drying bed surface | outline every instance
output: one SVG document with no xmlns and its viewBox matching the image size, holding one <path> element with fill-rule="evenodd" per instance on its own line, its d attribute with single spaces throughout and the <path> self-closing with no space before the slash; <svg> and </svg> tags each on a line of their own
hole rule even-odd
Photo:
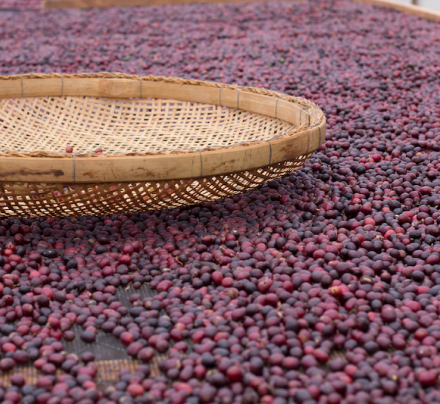
<svg viewBox="0 0 440 404">
<path fill-rule="evenodd" d="M 193 207 L 126 215 L 57 219 L 5 219 L 0 222 L 2 297 L 0 311 L 3 383 L 0 393 L 6 402 L 115 403 L 421 403 L 439 402 L 440 341 L 439 142 L 440 31 L 438 25 L 408 15 L 344 1 L 321 2 L 209 5 L 97 10 L 61 10 L 0 14 L 1 74 L 11 74 L 32 71 L 123 71 L 128 73 L 168 75 L 266 87 L 314 100 L 328 116 L 328 133 L 323 147 L 296 173 L 248 193 Z M 115 346 L 113 364 L 102 353 L 102 346 Z M 128 365 L 133 355 L 139 363 L 137 370 Z"/>
</svg>

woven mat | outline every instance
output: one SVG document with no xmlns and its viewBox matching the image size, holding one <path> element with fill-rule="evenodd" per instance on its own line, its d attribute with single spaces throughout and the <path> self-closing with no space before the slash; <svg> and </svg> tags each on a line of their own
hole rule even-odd
<svg viewBox="0 0 440 404">
<path fill-rule="evenodd" d="M 96 341 L 93 343 L 85 343 L 81 340 L 80 336 L 83 329 L 76 324 L 72 328 L 76 335 L 74 340 L 70 342 L 64 341 L 65 350 L 69 353 L 74 353 L 79 356 L 86 351 L 93 352 L 95 356 L 95 360 L 98 370 L 95 380 L 98 388 L 102 391 L 119 381 L 119 374 L 121 370 L 125 369 L 134 374 L 137 365 L 143 363 L 127 355 L 125 346 L 121 343 L 119 339 L 110 334 L 106 334 L 102 330 L 98 330 Z M 27 384 L 35 384 L 37 379 L 44 375 L 31 365 L 15 367 L 13 371 L 8 373 L 0 372 L 0 381 L 6 386 L 10 386 L 10 382 L 9 378 L 12 373 L 20 372 L 25 378 Z M 129 296 L 136 293 L 140 295 L 141 299 L 154 296 L 158 293 L 150 288 L 145 284 L 139 289 L 135 289 L 131 286 L 124 288 L 118 288 L 117 295 L 121 303 L 128 309 L 132 307 L 129 301 Z M 160 362 L 168 358 L 167 354 L 162 354 L 156 351 L 155 357 L 148 363 L 151 371 L 151 377 L 156 377 L 162 374 L 159 368 Z M 330 355 L 328 363 L 337 358 L 341 358 L 345 359 L 345 350 L 333 350 Z M 183 339 L 188 345 L 187 355 L 192 352 L 193 342 L 189 339 Z M 330 372 L 328 364 L 322 364 L 321 368 L 327 372 Z M 57 375 L 63 374 L 63 370 L 57 369 Z M 171 340 L 170 347 L 174 346 Z M 213 373 L 211 369 L 208 374 Z"/>
<path fill-rule="evenodd" d="M 86 351 L 93 352 L 95 356 L 95 362 L 98 368 L 98 372 L 95 381 L 100 389 L 104 390 L 118 381 L 120 369 L 127 369 L 131 372 L 134 372 L 137 365 L 141 363 L 127 355 L 125 346 L 121 343 L 119 339 L 110 334 L 106 334 L 102 330 L 98 330 L 96 341 L 90 344 L 82 341 L 80 337 L 83 330 L 80 326 L 74 325 L 72 328 L 76 335 L 74 341 L 68 342 L 63 340 L 66 352 L 70 353 L 74 353 L 79 356 Z M 26 366 L 17 366 L 10 372 L 0 372 L 0 381 L 6 386 L 10 386 L 10 374 L 18 372 L 22 373 L 26 380 L 26 384 L 35 384 L 38 377 L 44 376 L 41 372 L 31 365 Z M 141 295 L 141 299 L 156 295 L 157 293 L 144 284 L 140 289 L 135 289 L 131 286 L 127 288 L 118 288 L 117 295 L 120 302 L 129 309 L 131 305 L 129 301 L 129 296 L 135 293 Z M 155 356 L 149 363 L 152 378 L 161 374 L 158 365 L 161 361 L 167 358 L 166 354 L 161 354 L 157 352 Z M 191 347 L 192 342 L 187 339 L 188 346 Z M 56 374 L 62 374 L 63 370 L 58 370 Z"/>
</svg>

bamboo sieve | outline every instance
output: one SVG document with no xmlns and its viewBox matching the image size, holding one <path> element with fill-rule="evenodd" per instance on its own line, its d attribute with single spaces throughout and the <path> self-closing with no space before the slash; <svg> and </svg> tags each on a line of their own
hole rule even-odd
<svg viewBox="0 0 440 404">
<path fill-rule="evenodd" d="M 31 74 L 19 76 L 0 76 L 0 215 L 5 216 L 55 216 L 92 215 L 171 208 L 219 199 L 251 189 L 298 169 L 324 141 L 326 126 L 324 114 L 315 104 L 303 99 L 264 89 L 169 77 L 137 76 L 114 73 L 93 74 Z M 65 153 L 67 145 L 74 146 L 74 153 Z M 94 152 L 102 148 L 102 155 Z"/>
</svg>

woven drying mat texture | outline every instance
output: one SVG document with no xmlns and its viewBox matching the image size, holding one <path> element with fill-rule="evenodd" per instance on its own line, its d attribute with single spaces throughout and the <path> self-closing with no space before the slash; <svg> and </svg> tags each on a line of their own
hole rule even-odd
<svg viewBox="0 0 440 404">
<path fill-rule="evenodd" d="M 102 392 L 112 388 L 115 383 L 119 381 L 119 375 L 121 370 L 127 370 L 134 374 L 136 366 L 143 363 L 127 355 L 125 346 L 123 346 L 119 339 L 111 334 L 107 334 L 98 329 L 96 341 L 93 343 L 85 343 L 81 340 L 80 335 L 83 330 L 81 327 L 75 324 L 72 329 L 75 333 L 75 339 L 70 342 L 63 341 L 67 352 L 75 354 L 79 356 L 86 351 L 93 352 L 95 356 L 95 360 L 98 370 L 95 381 L 98 387 Z M 12 373 L 21 373 L 25 378 L 27 384 L 34 385 L 39 377 L 43 376 L 43 373 L 31 365 L 25 366 L 16 366 L 12 372 L 0 372 L 0 382 L 6 386 L 10 386 L 10 377 Z M 134 289 L 131 285 L 126 288 L 122 287 L 118 288 L 117 295 L 121 303 L 129 309 L 132 307 L 129 301 L 130 294 L 139 294 L 141 299 L 148 297 L 152 297 L 158 293 L 154 290 L 149 288 L 148 284 L 143 284 L 140 289 Z M 151 377 L 156 377 L 164 373 L 160 370 L 159 363 L 168 358 L 167 353 L 159 353 L 157 350 L 154 357 L 148 364 L 150 367 Z M 345 358 L 345 350 L 333 350 L 330 356 L 328 363 L 337 358 Z M 189 339 L 183 339 L 188 345 L 187 356 L 192 352 L 193 342 Z M 329 371 L 327 364 L 323 364 L 322 369 Z M 56 375 L 64 374 L 62 370 L 58 369 Z M 173 346 L 172 340 L 169 347 Z M 211 369 L 208 374 L 213 372 Z"/>
<path fill-rule="evenodd" d="M 98 330 L 96 341 L 93 343 L 84 343 L 80 337 L 82 331 L 81 327 L 75 324 L 72 329 L 75 333 L 75 339 L 70 342 L 63 341 L 66 352 L 75 354 L 79 356 L 86 351 L 93 352 L 95 356 L 95 362 L 98 368 L 97 376 L 95 380 L 99 389 L 104 390 L 118 381 L 119 373 L 122 369 L 126 369 L 133 373 L 137 365 L 141 362 L 128 356 L 126 352 L 126 347 L 122 345 L 119 339 L 111 334 L 106 334 L 102 330 Z M 141 299 L 158 294 L 145 284 L 139 289 L 135 289 L 131 286 L 127 288 L 118 288 L 117 295 L 120 302 L 129 309 L 131 305 L 129 301 L 129 296 L 135 293 L 140 295 Z M 31 365 L 14 368 L 13 373 L 19 372 L 22 373 L 26 380 L 27 384 L 35 384 L 37 379 L 44 374 Z M 149 363 L 152 378 L 161 374 L 158 366 L 161 361 L 167 358 L 167 355 L 156 352 L 155 356 Z M 6 386 L 10 386 L 10 380 L 11 372 L 0 372 L 0 381 Z M 59 375 L 63 373 L 62 369 L 58 369 L 57 374 Z M 189 339 L 188 345 L 191 349 L 192 344 Z"/>
<path fill-rule="evenodd" d="M 44 217 L 96 215 L 172 208 L 220 199 L 258 187 L 269 181 L 283 176 L 298 169 L 311 157 L 310 153 L 294 160 L 276 164 L 263 168 L 255 170 L 190 180 L 182 180 L 142 183 L 77 184 L 73 186 L 69 184 L 11 183 L 0 183 L 0 216 Z"/>
<path fill-rule="evenodd" d="M 121 370 L 127 370 L 133 374 L 137 365 L 142 364 L 142 362 L 127 355 L 125 346 L 123 346 L 119 339 L 110 334 L 106 334 L 102 330 L 98 330 L 96 342 L 89 344 L 82 341 L 80 337 L 82 330 L 76 323 L 72 329 L 75 331 L 75 339 L 71 342 L 64 342 L 66 348 L 66 352 L 75 354 L 79 356 L 86 351 L 93 352 L 95 356 L 95 360 L 98 370 L 95 380 L 98 388 L 104 392 L 112 390 L 114 384 L 118 382 Z M 132 305 L 129 302 L 129 296 L 135 293 L 140 295 L 141 299 L 153 296 L 158 293 L 154 290 L 150 289 L 145 283 L 140 289 L 134 289 L 131 285 L 127 288 L 119 288 L 117 294 L 121 303 L 129 309 Z M 27 384 L 34 385 L 39 377 L 44 374 L 32 366 L 14 367 L 14 373 L 19 372 L 25 377 Z M 154 358 L 148 364 L 150 367 L 151 377 L 156 377 L 162 375 L 166 376 L 160 369 L 160 363 L 164 360 L 169 359 L 167 353 L 160 353 L 156 351 Z M 322 364 L 321 368 L 326 371 L 329 371 L 328 365 L 334 358 L 341 358 L 345 359 L 345 350 L 335 350 L 331 352 L 328 363 Z M 0 381 L 6 386 L 10 386 L 10 377 L 13 372 L 0 372 Z M 184 339 L 188 346 L 187 356 L 193 351 L 193 344 L 191 339 Z M 58 369 L 56 375 L 64 374 L 62 370 Z M 208 370 L 208 375 L 216 370 Z M 170 348 L 174 345 L 170 340 Z"/>
<path fill-rule="evenodd" d="M 39 151 L 64 153 L 67 145 L 74 146 L 74 152 L 82 154 L 94 153 L 99 147 L 106 154 L 183 150 L 193 151 L 212 147 L 229 147 L 245 142 L 261 141 L 268 140 L 292 131 L 296 126 L 282 120 L 254 113 L 216 105 L 160 99 L 102 99 L 91 97 L 33 97 L 0 100 L 0 151 L 32 152 Z"/>
</svg>

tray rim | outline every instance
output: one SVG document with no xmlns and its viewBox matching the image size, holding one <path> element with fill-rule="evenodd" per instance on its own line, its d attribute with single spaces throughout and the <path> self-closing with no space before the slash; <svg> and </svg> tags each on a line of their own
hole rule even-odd
<svg viewBox="0 0 440 404">
<path fill-rule="evenodd" d="M 0 99 L 12 98 L 82 96 L 125 99 L 151 97 L 226 106 L 285 120 L 298 126 L 283 136 L 265 141 L 253 141 L 225 147 L 215 147 L 199 151 L 172 151 L 102 155 L 41 152 L 0 152 L 0 182 L 73 183 L 137 182 L 192 179 L 252 170 L 295 159 L 315 151 L 325 142 L 326 120 L 320 108 L 311 101 L 278 92 L 254 87 L 244 87 L 207 81 L 157 76 L 140 76 L 115 73 L 45 74 L 30 74 L 0 77 Z"/>
</svg>

